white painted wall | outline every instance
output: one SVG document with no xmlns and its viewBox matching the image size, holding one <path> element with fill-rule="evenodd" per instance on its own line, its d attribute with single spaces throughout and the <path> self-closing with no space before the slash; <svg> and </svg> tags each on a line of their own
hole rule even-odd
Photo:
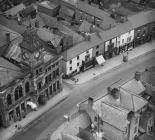
<svg viewBox="0 0 155 140">
<path fill-rule="evenodd" d="M 122 46 L 133 41 L 134 37 L 134 30 L 132 30 L 128 32 L 121 35 L 122 36 L 117 37 L 117 42 L 120 41 L 120 43 L 117 43 L 117 47 L 121 46 Z M 131 40 L 130 41 L 126 40 L 130 37 L 131 37 Z M 118 46 L 118 45 L 119 45 L 120 46 Z"/>
<path fill-rule="evenodd" d="M 106 41 L 105 44 L 105 52 L 108 51 L 108 46 L 110 42 L 111 41 Z M 117 38 L 113 38 L 112 41 L 113 44 L 114 42 L 114 47 L 117 47 Z"/>
<path fill-rule="evenodd" d="M 79 60 L 77 60 L 77 55 L 76 57 L 72 59 L 72 63 L 70 65 L 70 61 L 67 61 L 66 64 L 66 72 L 65 70 L 66 74 L 67 75 L 68 75 L 72 73 L 73 71 L 77 70 L 78 73 L 80 69 L 81 64 L 82 66 L 82 61 L 85 61 L 85 56 L 88 54 L 90 55 L 90 60 L 92 57 L 93 49 L 92 48 L 88 50 L 88 53 L 86 51 L 79 55 Z M 77 64 L 79 61 L 79 66 L 77 66 Z M 70 67 L 72 67 L 72 70 L 70 70 Z"/>
</svg>

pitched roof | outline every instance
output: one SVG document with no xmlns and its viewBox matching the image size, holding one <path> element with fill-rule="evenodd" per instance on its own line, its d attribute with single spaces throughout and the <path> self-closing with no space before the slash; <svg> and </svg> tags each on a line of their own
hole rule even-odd
<svg viewBox="0 0 155 140">
<path fill-rule="evenodd" d="M 24 73 L 22 73 L 20 68 L 16 66 L 12 63 L 5 59 L 1 57 L 0 58 L 0 87 L 2 87 L 8 84 L 17 78 L 21 77 L 23 74 Z"/>
<path fill-rule="evenodd" d="M 36 11 L 35 7 L 32 5 L 31 5 L 27 7 L 21 11 L 21 12 L 24 17 L 26 17 L 33 12 Z"/>
<path fill-rule="evenodd" d="M 81 54 L 87 50 L 91 49 L 91 48 L 96 46 L 102 43 L 102 40 L 95 34 L 97 33 L 93 33 L 92 35 L 91 33 L 91 37 L 90 41 L 84 41 L 80 43 L 77 44 L 69 49 L 62 53 L 64 57 L 65 60 L 67 61 L 74 58 L 75 57 Z"/>
<path fill-rule="evenodd" d="M 53 9 L 57 7 L 58 5 L 57 4 L 50 1 L 44 1 L 40 3 L 39 4 L 39 5 L 45 7 L 49 9 Z"/>
<path fill-rule="evenodd" d="M 79 29 L 80 32 L 84 31 L 82 32 L 90 32 L 90 28 L 92 25 L 92 24 L 88 22 L 85 20 L 84 20 L 80 26 Z"/>
<path fill-rule="evenodd" d="M 62 140 L 83 140 L 79 138 L 80 137 L 74 136 L 67 134 L 62 133 L 61 136 L 62 136 Z"/>
<path fill-rule="evenodd" d="M 133 28 L 131 23 L 130 22 L 127 22 L 120 24 L 108 30 L 104 31 L 102 31 L 99 33 L 102 38 L 103 42 L 111 39 L 123 34 L 124 33 L 125 33 L 132 30 Z"/>
<path fill-rule="evenodd" d="M 155 13 L 155 10 L 150 10 L 146 11 L 143 11 L 133 15 L 129 16 L 128 15 L 128 20 L 131 22 L 133 27 L 135 28 L 145 25 L 149 23 L 155 22 L 155 15 L 154 17 Z"/>
<path fill-rule="evenodd" d="M 99 101 L 95 103 L 94 102 L 94 107 L 93 107 L 102 119 L 104 121 L 117 128 L 123 131 L 125 131 L 126 127 L 128 123 L 127 116 L 128 118 L 128 113 L 131 112 L 122 108 L 119 108 L 109 104 L 105 103 L 101 100 Z"/>
<path fill-rule="evenodd" d="M 5 12 L 6 15 L 9 15 L 14 16 L 20 11 L 26 8 L 26 6 L 22 3 L 18 5 L 13 7 L 6 11 Z"/>
<path fill-rule="evenodd" d="M 79 1 L 77 4 L 77 8 L 82 11 L 88 13 L 88 14 L 96 17 L 102 20 L 106 20 L 107 19 L 111 17 L 108 15 L 111 15 L 103 10 L 99 10 L 101 9 L 94 7 L 90 5 Z"/>
<path fill-rule="evenodd" d="M 125 108 L 131 111 L 136 112 L 144 107 L 148 102 L 141 97 L 133 94 L 127 93 L 129 92 L 121 88 L 120 91 L 121 95 L 120 100 L 120 105 Z"/>
<path fill-rule="evenodd" d="M 134 79 L 131 80 L 122 85 L 121 87 L 127 91 L 133 94 L 138 95 L 145 91 L 145 87 L 143 85 L 141 81 L 138 81 Z"/>
<path fill-rule="evenodd" d="M 0 24 L 0 47 L 1 47 L 7 44 L 8 43 L 6 37 L 6 33 L 10 33 L 10 40 L 12 41 L 17 38 L 22 36 L 18 33 Z"/>
</svg>

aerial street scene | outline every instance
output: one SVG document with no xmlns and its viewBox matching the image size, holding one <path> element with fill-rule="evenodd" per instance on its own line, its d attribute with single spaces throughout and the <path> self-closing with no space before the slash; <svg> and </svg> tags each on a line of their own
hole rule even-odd
<svg viewBox="0 0 155 140">
<path fill-rule="evenodd" d="M 155 0 L 0 0 L 0 140 L 155 140 Z"/>
</svg>

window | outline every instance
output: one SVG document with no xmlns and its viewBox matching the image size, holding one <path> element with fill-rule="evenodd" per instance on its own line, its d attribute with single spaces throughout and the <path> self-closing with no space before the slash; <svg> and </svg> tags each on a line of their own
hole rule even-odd
<svg viewBox="0 0 155 140">
<path fill-rule="evenodd" d="M 52 75 L 50 73 L 48 76 L 49 81 L 52 81 Z"/>
<path fill-rule="evenodd" d="M 52 67 L 53 69 L 55 66 L 55 64 L 53 64 Z"/>
<path fill-rule="evenodd" d="M 99 51 L 96 51 L 96 56 L 98 56 L 99 55 Z"/>
<path fill-rule="evenodd" d="M 99 47 L 99 45 L 97 45 L 96 48 L 97 50 Z"/>
<path fill-rule="evenodd" d="M 15 89 L 15 96 L 14 94 L 15 98 L 15 101 L 22 97 L 23 97 L 23 93 L 22 88 L 23 87 L 19 86 Z"/>
<path fill-rule="evenodd" d="M 98 122 L 96 121 L 98 120 L 96 116 L 95 115 L 94 121 Z"/>
<path fill-rule="evenodd" d="M 56 62 L 57 67 L 59 64 L 59 62 Z"/>
<path fill-rule="evenodd" d="M 56 78 L 56 71 L 53 71 L 53 78 Z"/>
<path fill-rule="evenodd" d="M 8 94 L 7 97 L 7 104 L 10 105 L 12 104 L 12 101 L 11 94 Z"/>
<path fill-rule="evenodd" d="M 70 64 L 72 64 L 72 60 L 70 60 Z"/>
<path fill-rule="evenodd" d="M 59 76 L 59 68 L 57 68 L 56 71 L 56 76 Z"/>
<path fill-rule="evenodd" d="M 41 69 L 40 67 L 39 72 L 42 72 L 42 68 Z"/>
<path fill-rule="evenodd" d="M 89 50 L 87 50 L 86 53 L 89 53 Z"/>
<path fill-rule="evenodd" d="M 77 60 L 79 60 L 79 56 L 77 56 Z"/>
<path fill-rule="evenodd" d="M 30 87 L 29 82 L 26 82 L 25 87 L 25 91 L 27 94 L 30 90 Z"/>
<path fill-rule="evenodd" d="M 52 88 L 52 84 L 49 88 L 49 91 L 52 96 L 52 90 L 53 92 Z"/>
<path fill-rule="evenodd" d="M 135 127 L 134 132 L 135 134 L 137 131 L 137 127 Z"/>
<path fill-rule="evenodd" d="M 85 57 L 85 61 L 89 61 L 90 55 L 86 55 Z"/>
<path fill-rule="evenodd" d="M 79 66 L 79 62 L 78 61 L 77 66 Z"/>
<path fill-rule="evenodd" d="M 41 80 L 39 83 L 38 81 L 38 89 L 41 89 L 42 85 L 42 84 Z"/>
<path fill-rule="evenodd" d="M 57 89 L 60 89 L 60 83 L 61 82 L 57 81 Z"/>
<path fill-rule="evenodd" d="M 101 125 L 103 125 L 103 120 L 100 120 Z"/>
<path fill-rule="evenodd" d="M 36 75 L 40 74 L 39 73 L 38 69 L 37 71 L 36 69 Z"/>
<path fill-rule="evenodd" d="M 124 43 L 124 39 L 122 39 L 122 43 Z"/>
<path fill-rule="evenodd" d="M 53 86 L 53 91 L 56 92 L 56 83 L 54 83 Z"/>
<path fill-rule="evenodd" d="M 46 76 L 45 79 L 45 83 L 48 84 L 48 76 Z"/>
<path fill-rule="evenodd" d="M 131 36 L 127 38 L 127 42 L 130 42 L 131 40 Z"/>
<path fill-rule="evenodd" d="M 48 69 L 49 72 L 51 70 L 51 66 L 49 66 Z"/>
<path fill-rule="evenodd" d="M 70 70 L 72 70 L 72 67 L 70 67 Z"/>
</svg>

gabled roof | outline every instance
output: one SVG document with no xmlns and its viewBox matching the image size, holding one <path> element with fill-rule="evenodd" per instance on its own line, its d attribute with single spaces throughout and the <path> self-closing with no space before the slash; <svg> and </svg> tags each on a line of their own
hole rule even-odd
<svg viewBox="0 0 155 140">
<path fill-rule="evenodd" d="M 141 97 L 130 93 L 127 92 L 129 91 L 125 91 L 127 90 L 121 88 L 120 91 L 121 96 L 120 99 L 120 104 L 122 107 L 134 112 L 136 112 L 144 107 L 148 102 Z"/>
<path fill-rule="evenodd" d="M 80 26 L 79 29 L 80 32 L 90 32 L 90 27 L 91 29 L 92 24 L 88 22 L 85 20 L 84 20 Z"/>
<path fill-rule="evenodd" d="M 33 5 L 31 5 L 27 7 L 21 11 L 22 15 L 25 17 L 26 17 L 33 12 L 36 11 L 36 10 Z"/>
<path fill-rule="evenodd" d="M 99 33 L 102 38 L 103 42 L 106 41 L 107 41 L 120 35 L 122 35 L 122 34 L 127 32 L 133 30 L 132 24 L 130 22 L 126 22 L 121 24 L 120 24 L 108 30 L 104 31 L 102 31 Z"/>
<path fill-rule="evenodd" d="M 88 50 L 102 43 L 102 40 L 95 34 L 97 33 L 93 33 L 92 35 L 91 33 L 91 39 L 88 41 L 84 41 L 80 43 L 79 43 L 76 45 L 72 47 L 64 52 L 63 53 L 64 59 L 67 61 L 74 58 L 79 55 Z"/>
<path fill-rule="evenodd" d="M 98 101 L 98 103 L 94 103 L 94 107 L 93 107 L 102 119 L 104 121 L 108 123 L 116 128 L 117 128 L 122 131 L 125 131 L 126 127 L 128 123 L 127 117 L 128 119 L 128 113 L 131 112 L 122 108 L 119 108 L 117 107 L 104 102 L 105 101 L 100 100 L 102 101 Z"/>
<path fill-rule="evenodd" d="M 22 36 L 18 33 L 8 28 L 7 27 L 0 24 L 0 47 L 6 45 L 8 43 L 6 39 L 6 33 L 10 33 L 10 40 L 12 41 L 17 38 Z"/>
<path fill-rule="evenodd" d="M 17 78 L 18 78 L 24 75 L 19 67 L 18 67 L 12 63 L 5 59 L 1 57 L 0 58 L 0 87 L 6 86 L 7 85 L 13 81 Z"/>
<path fill-rule="evenodd" d="M 62 140 L 83 140 L 79 138 L 80 137 L 74 136 L 67 134 L 62 133 L 61 136 L 62 136 Z"/>
<path fill-rule="evenodd" d="M 155 22 L 155 10 L 150 10 L 146 11 L 143 11 L 133 15 L 129 16 L 128 15 L 128 20 L 131 22 L 133 27 L 136 28 L 150 23 Z"/>
<path fill-rule="evenodd" d="M 60 11 L 60 13 L 66 15 L 70 17 L 74 17 L 73 16 L 75 12 L 75 11 L 65 6 L 61 6 Z"/>
<path fill-rule="evenodd" d="M 136 95 L 140 95 L 141 93 L 145 91 L 145 87 L 143 85 L 141 81 L 138 81 L 134 79 L 130 80 L 121 86 L 122 88 L 131 93 Z"/>
<path fill-rule="evenodd" d="M 44 1 L 40 3 L 39 4 L 39 5 L 45 7 L 49 9 L 53 9 L 57 7 L 58 5 L 57 4 L 50 1 Z"/>
</svg>

